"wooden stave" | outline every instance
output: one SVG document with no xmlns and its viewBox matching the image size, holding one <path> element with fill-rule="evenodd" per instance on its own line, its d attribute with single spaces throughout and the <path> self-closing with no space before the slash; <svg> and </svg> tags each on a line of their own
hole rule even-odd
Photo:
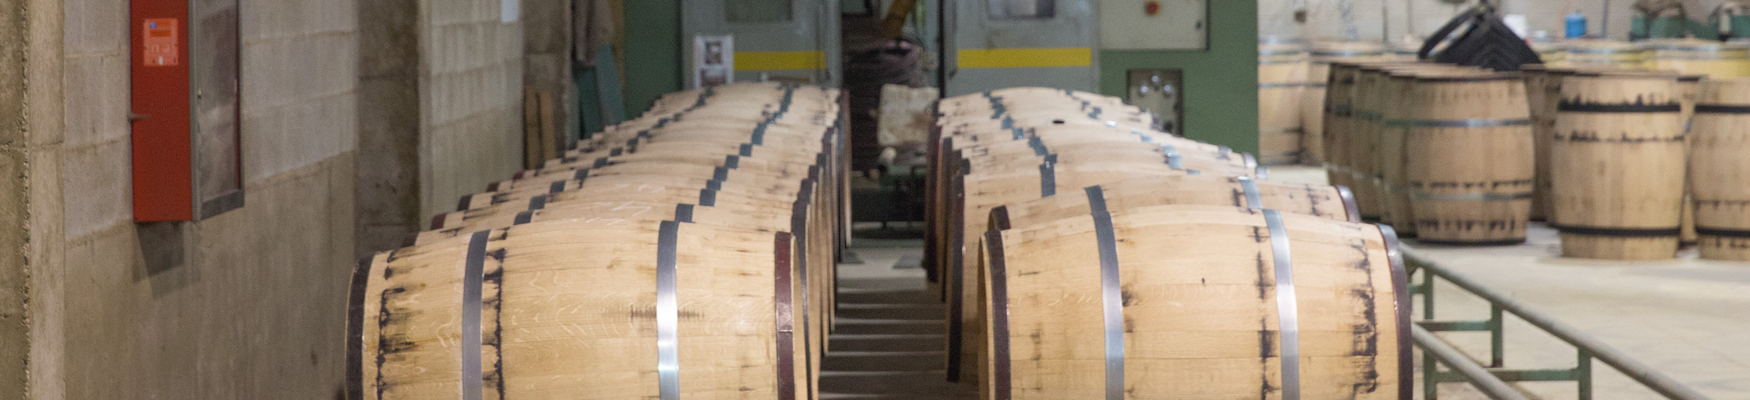
<svg viewBox="0 0 1750 400">
<path fill-rule="evenodd" d="M 1396 379 L 1402 382 L 1410 382 L 1412 367 L 1410 363 L 1407 326 L 1408 322 L 1407 307 L 1398 306 L 1396 315 L 1397 323 L 1391 326 L 1396 330 L 1395 334 L 1397 354 L 1391 357 L 1382 357 L 1396 361 L 1383 364 L 1397 366 L 1395 375 Z M 1294 216 L 1290 214 L 1284 214 L 1283 219 L 1304 222 L 1319 221 L 1323 224 L 1344 224 L 1353 225 L 1357 228 L 1364 226 L 1371 230 L 1373 235 L 1381 241 L 1385 252 L 1390 255 L 1381 258 L 1389 260 L 1382 264 L 1401 265 L 1401 259 L 1396 256 L 1396 244 L 1395 235 L 1389 233 L 1389 228 L 1381 227 L 1374 231 L 1371 225 L 1363 225 L 1332 221 L 1315 217 L 1303 216 Z M 1069 223 L 1064 220 L 1047 223 L 1045 227 L 1036 226 L 1029 228 L 1016 226 L 1007 230 L 987 232 L 984 241 L 987 245 L 995 241 L 1008 249 L 1000 250 L 1004 253 L 1012 253 L 1014 247 L 1027 245 L 1027 243 L 1003 243 L 1010 238 L 1019 235 L 1023 232 L 1061 231 L 1063 226 Z M 1384 283 L 1383 286 L 1389 287 L 1393 292 L 1391 301 L 1400 305 L 1407 304 L 1408 298 L 1407 294 L 1403 289 L 1405 285 L 1402 278 L 1402 267 L 1392 267 L 1392 271 L 1386 273 L 1393 275 L 1389 283 Z M 1131 212 L 1141 212 L 1145 213 L 1157 209 L 1169 209 L 1173 208 L 1194 209 L 1200 208 L 1215 212 L 1234 212 L 1247 213 L 1245 209 L 1235 209 L 1217 206 L 1164 206 L 1148 207 L 1140 210 L 1127 210 Z M 1410 385 L 1404 384 L 1394 388 L 1386 387 L 1376 391 L 1375 397 L 1397 397 L 1406 399 L 1410 397 Z M 1129 363 L 1136 358 L 1132 344 L 1139 341 L 1127 337 L 1131 335 L 1130 318 L 1126 318 L 1126 362 Z M 1030 397 L 1037 398 L 1094 397 L 1098 395 L 1097 391 L 1077 394 L 1065 394 L 1061 393 L 1050 395 Z M 1017 324 L 1012 321 L 1015 308 L 1005 307 L 987 314 L 987 316 L 999 314 L 1007 315 L 1011 321 L 1011 326 Z M 1141 387 L 1130 384 L 1136 381 L 1128 379 L 1133 375 L 1126 373 L 1127 382 L 1125 386 L 1128 395 L 1141 396 L 1150 396 L 1145 394 L 1131 393 Z M 991 298 L 990 293 L 992 291 L 990 285 L 994 282 L 992 278 L 988 278 L 983 281 L 987 283 L 985 290 L 986 294 L 982 299 L 989 307 Z M 1007 293 L 1009 293 L 1010 307 L 1014 304 L 1014 293 L 1018 293 L 1011 280 Z M 980 390 L 985 394 L 985 398 L 990 398 L 994 388 L 990 385 L 984 385 Z M 1125 211 L 1113 210 L 1114 225 L 1118 226 L 1122 224 L 1119 220 L 1119 213 Z M 1168 394 L 1164 395 L 1156 393 L 1153 397 L 1183 397 L 1191 394 Z M 1017 389 L 1011 398 L 1030 398 L 1024 393 Z M 1007 340 L 1011 344 L 1027 340 L 1025 336 L 1020 338 Z M 987 367 L 982 373 L 986 376 L 992 376 L 993 368 Z M 1194 385 L 1180 385 L 1189 388 L 1208 386 L 1201 383 Z M 999 268 L 1012 272 L 1012 266 L 999 266 Z M 1256 351 L 1252 351 L 1253 364 L 1256 365 Z M 1292 228 L 1290 237 L 1299 238 L 1307 235 L 1294 235 Z M 1005 280 L 1013 279 L 1014 275 L 1010 272 Z M 1299 257 L 1297 257 L 1296 270 L 1300 269 Z M 1009 336 L 1014 337 L 1024 336 L 1012 332 Z M 1154 220 L 1169 220 L 1172 218 L 1150 218 Z M 1096 370 L 1100 369 L 1097 363 L 1090 366 Z M 1126 305 L 1126 313 L 1128 316 L 1131 305 Z M 1292 248 L 1300 248 L 1305 247 L 1296 243 Z M 1130 271 L 1138 268 L 1124 268 L 1123 271 Z M 1249 392 L 1256 393 L 1255 384 Z M 1082 387 L 1092 386 L 1097 387 L 1098 385 L 1083 384 Z M 1084 215 L 1073 219 L 1088 219 Z M 1075 231 L 1080 232 L 1086 231 L 1084 227 Z M 984 255 L 988 257 L 989 252 L 985 250 Z M 1155 368 L 1159 365 L 1153 365 L 1148 368 Z M 985 323 L 990 324 L 991 322 L 988 318 Z M 1353 396 L 1343 396 L 1341 397 L 1356 398 Z M 1388 346 L 1382 345 L 1378 348 L 1385 348 Z M 1018 373 L 1011 369 L 1009 373 Z M 987 259 L 988 263 L 996 260 Z M 1308 382 L 1304 377 L 1302 383 Z M 1088 265 L 1086 261 L 1080 265 Z M 1123 260 L 1122 252 L 1119 259 Z M 1331 397 L 1329 396 L 1313 396 L 1317 397 Z M 1022 383 L 1015 383 L 1019 387 Z M 993 212 L 993 218 L 997 217 Z M 1098 319 L 1097 314 L 1093 318 Z M 992 360 L 986 360 L 987 364 Z M 987 339 L 986 344 L 991 342 Z M 1088 235 L 1083 233 L 1077 235 Z M 997 351 L 1001 353 L 1000 347 Z M 1209 381 L 1198 381 L 1205 383 Z M 1390 337 L 1394 335 L 1384 335 Z M 1087 352 L 1077 352 L 1083 354 Z M 1291 226 L 1296 224 L 1290 223 Z"/>
<path fill-rule="evenodd" d="M 1583 72 L 1563 78 L 1562 93 L 1564 108 L 1557 116 L 1557 127 L 1551 143 L 1552 225 L 1561 231 L 1563 257 L 1641 260 L 1673 258 L 1679 241 L 1684 155 L 1680 100 L 1682 94 L 1675 75 L 1647 73 Z M 1588 170 L 1601 175 L 1602 182 L 1620 182 L 1634 188 L 1644 212 L 1630 214 L 1618 209 L 1587 207 L 1589 203 L 1628 201 L 1631 192 L 1603 190 L 1607 193 L 1594 193 L 1590 176 L 1568 166 L 1576 164 L 1592 166 Z M 1642 113 L 1602 113 L 1569 111 L 1566 105 L 1627 104 L 1630 97 L 1642 98 L 1640 104 L 1675 106 L 1669 111 Z M 1666 144 L 1662 146 L 1646 145 L 1644 157 L 1624 158 L 1621 148 L 1580 146 L 1576 140 L 1609 145 L 1616 135 L 1625 139 Z M 1589 162 L 1596 159 L 1639 160 L 1636 168 L 1618 168 L 1621 164 Z M 1599 136 L 1575 135 L 1576 129 L 1586 132 L 1609 128 Z"/>
<path fill-rule="evenodd" d="M 1747 138 L 1743 135 L 1750 126 L 1750 116 L 1742 113 L 1750 101 L 1745 95 L 1750 88 L 1750 79 L 1704 79 L 1698 98 L 1698 109 L 1693 120 L 1689 181 L 1693 183 L 1694 205 L 1693 220 L 1708 222 L 1697 227 L 1699 252 L 1702 259 L 1735 261 L 1750 261 L 1750 238 L 1739 233 L 1750 229 L 1750 212 L 1745 207 L 1750 199 L 1744 189 L 1745 165 L 1741 160 Z"/>
</svg>

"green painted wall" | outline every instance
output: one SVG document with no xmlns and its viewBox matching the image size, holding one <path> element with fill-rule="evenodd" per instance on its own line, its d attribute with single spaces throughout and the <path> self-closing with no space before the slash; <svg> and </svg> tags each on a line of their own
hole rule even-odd
<svg viewBox="0 0 1750 400">
<path fill-rule="evenodd" d="M 1187 138 L 1228 146 L 1237 151 L 1256 154 L 1258 145 L 1257 96 L 1257 2 L 1249 1 L 1209 0 L 1209 51 L 1135 51 L 1103 50 L 1099 52 L 1100 76 L 1100 90 L 1103 94 L 1122 97 L 1126 95 L 1126 72 L 1130 69 L 1179 69 L 1183 71 L 1184 131 Z"/>
<path fill-rule="evenodd" d="M 626 110 L 628 117 L 635 118 L 648 109 L 654 100 L 663 94 L 682 90 L 683 60 L 680 44 L 681 0 L 635 0 L 626 2 L 624 13 L 626 75 L 623 79 Z"/>
</svg>

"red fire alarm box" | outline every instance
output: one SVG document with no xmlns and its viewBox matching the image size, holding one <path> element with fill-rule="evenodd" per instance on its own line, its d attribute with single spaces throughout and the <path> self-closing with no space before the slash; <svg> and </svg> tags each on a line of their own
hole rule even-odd
<svg viewBox="0 0 1750 400">
<path fill-rule="evenodd" d="M 236 0 L 132 0 L 130 4 L 131 50 L 131 106 L 134 215 L 136 221 L 188 221 L 209 218 L 243 205 L 240 121 L 240 88 L 238 7 Z"/>
</svg>

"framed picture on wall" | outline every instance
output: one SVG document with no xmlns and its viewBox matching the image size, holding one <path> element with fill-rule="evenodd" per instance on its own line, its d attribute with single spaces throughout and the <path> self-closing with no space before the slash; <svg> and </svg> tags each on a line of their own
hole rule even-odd
<svg viewBox="0 0 1750 400">
<path fill-rule="evenodd" d="M 693 57 L 694 63 L 695 88 L 715 86 L 733 82 L 734 62 L 734 56 L 733 35 L 711 36 L 701 35 L 695 37 Z"/>
</svg>

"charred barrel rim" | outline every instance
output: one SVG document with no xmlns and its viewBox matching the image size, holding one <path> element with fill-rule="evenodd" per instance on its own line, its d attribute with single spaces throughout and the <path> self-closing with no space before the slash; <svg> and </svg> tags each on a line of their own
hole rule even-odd
<svg viewBox="0 0 1750 400">
<path fill-rule="evenodd" d="M 1750 105 L 1705 104 L 1697 104 L 1694 111 L 1699 114 L 1750 114 Z"/>
<path fill-rule="evenodd" d="M 1699 80 L 1701 76 L 1689 75 L 1684 75 L 1672 72 L 1635 70 L 1627 70 L 1607 69 L 1603 70 L 1595 69 L 1575 69 L 1572 76 L 1578 77 L 1597 78 L 1601 77 L 1619 79 L 1664 80 L 1676 80 L 1693 78 Z"/>
<path fill-rule="evenodd" d="M 1564 99 L 1558 105 L 1558 112 L 1616 113 L 1677 113 L 1682 111 L 1681 103 L 1653 104 L 1629 103 L 1604 104 L 1596 103 L 1576 103 Z"/>
<path fill-rule="evenodd" d="M 1381 56 L 1387 53 L 1385 50 L 1346 51 L 1328 51 L 1314 50 L 1310 53 L 1315 57 L 1358 57 Z"/>
<path fill-rule="evenodd" d="M 1464 76 L 1439 76 L 1417 75 L 1413 72 L 1409 72 L 1410 78 L 1417 82 L 1448 83 L 1479 82 L 1506 81 L 1516 81 L 1523 80 L 1524 75 L 1516 72 L 1502 73 L 1491 73 L 1486 75 Z M 1393 74 L 1394 79 L 1399 75 Z"/>
<path fill-rule="evenodd" d="M 1525 237 L 1493 240 L 1477 240 L 1473 241 L 1467 240 L 1439 240 L 1419 238 L 1416 241 L 1422 244 L 1460 246 L 1500 246 L 1517 245 L 1525 243 L 1526 239 Z"/>
<path fill-rule="evenodd" d="M 1700 236 L 1726 237 L 1733 238 L 1750 238 L 1750 229 L 1738 228 L 1717 228 L 1696 226 L 1695 231 Z"/>
<path fill-rule="evenodd" d="M 364 313 L 365 309 L 364 302 L 372 264 L 375 256 L 367 256 L 360 259 L 353 275 L 350 289 L 348 315 L 346 384 L 349 399 L 363 399 L 364 388 L 363 375 L 364 352 L 363 333 Z"/>
<path fill-rule="evenodd" d="M 1562 234 L 1571 234 L 1591 236 L 1628 237 L 1675 237 L 1680 235 L 1681 227 L 1661 228 L 1632 228 L 1579 226 L 1559 224 L 1548 224 Z"/>
</svg>

